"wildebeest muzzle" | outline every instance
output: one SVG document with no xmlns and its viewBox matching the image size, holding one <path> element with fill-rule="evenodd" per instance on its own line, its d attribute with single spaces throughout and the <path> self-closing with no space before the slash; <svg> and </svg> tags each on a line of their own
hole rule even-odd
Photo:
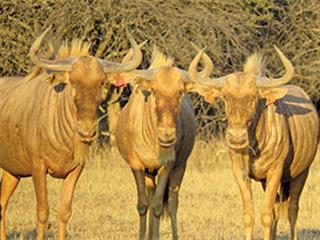
<svg viewBox="0 0 320 240">
<path fill-rule="evenodd" d="M 232 149 L 238 151 L 242 151 L 248 148 L 249 144 L 248 135 L 247 129 L 230 128 L 227 130 L 226 137 L 227 145 Z"/>
<path fill-rule="evenodd" d="M 157 132 L 157 140 L 159 144 L 163 147 L 170 147 L 175 144 L 176 140 L 177 140 L 176 135 L 176 129 L 173 127 L 158 127 Z"/>
<path fill-rule="evenodd" d="M 95 140 L 98 136 L 98 131 L 97 124 L 95 123 L 89 125 L 87 124 L 82 124 L 78 122 L 76 131 L 76 135 L 79 140 L 85 143 L 90 143 Z"/>
</svg>

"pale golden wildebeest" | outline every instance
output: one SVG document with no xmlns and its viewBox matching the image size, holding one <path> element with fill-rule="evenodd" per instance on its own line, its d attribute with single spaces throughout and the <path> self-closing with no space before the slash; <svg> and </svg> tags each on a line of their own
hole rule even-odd
<svg viewBox="0 0 320 240">
<path fill-rule="evenodd" d="M 115 77 L 111 74 L 118 74 L 135 69 L 140 63 L 142 59 L 141 50 L 129 33 L 129 39 L 133 47 L 134 53 L 130 61 L 124 64 L 111 62 L 90 56 L 89 51 L 89 45 L 75 40 L 71 47 L 63 45 L 54 60 L 47 60 L 38 56 L 39 48 L 50 26 L 33 44 L 30 50 L 30 56 L 33 63 L 37 65 L 37 69 L 25 78 L 0 78 L 0 138 L 1 142 L 0 149 L 0 167 L 4 169 L 1 187 L 1 240 L 6 239 L 5 218 L 5 213 L 9 199 L 18 184 L 21 177 L 32 176 L 37 202 L 37 239 L 43 239 L 48 218 L 49 210 L 47 198 L 46 179 L 47 172 L 53 177 L 63 179 L 61 195 L 61 202 L 58 219 L 58 228 L 57 239 L 64 239 L 68 220 L 71 214 L 71 204 L 76 183 L 83 169 L 87 156 L 89 144 L 97 137 L 97 109 L 102 99 L 104 83 Z"/>
<path fill-rule="evenodd" d="M 292 239 L 297 240 L 296 222 L 298 213 L 300 196 L 308 175 L 309 168 L 316 155 L 319 129 L 317 112 L 308 96 L 300 87 L 292 85 L 285 85 L 293 77 L 294 69 L 291 63 L 278 48 L 275 48 L 286 70 L 285 74 L 279 78 L 267 78 L 264 73 L 264 61 L 260 55 L 254 54 L 248 58 L 243 71 L 230 74 L 220 78 L 199 78 L 196 74 L 196 63 L 190 70 L 190 74 L 198 82 L 197 91 L 209 100 L 219 96 L 224 101 L 228 125 L 226 136 L 226 141 L 232 161 L 233 172 L 241 192 L 244 209 L 244 221 L 246 232 L 246 239 L 252 239 L 252 233 L 254 221 L 254 211 L 252 199 L 251 184 L 250 178 L 261 181 L 265 192 L 265 196 L 261 211 L 261 222 L 264 229 L 264 240 L 275 239 L 278 219 L 279 201 L 289 203 L 284 205 L 288 214 Z M 280 195 L 276 194 L 280 187 Z M 200 51 L 197 60 L 202 55 Z"/>
<path fill-rule="evenodd" d="M 145 239 L 147 223 L 147 213 L 149 208 L 149 226 L 148 239 L 159 239 L 159 231 L 160 217 L 166 205 L 171 221 L 173 239 L 178 239 L 176 214 L 178 205 L 178 195 L 188 159 L 193 147 L 195 138 L 195 122 L 193 109 L 189 97 L 185 94 L 189 89 L 191 82 L 187 72 L 173 66 L 173 61 L 155 48 L 149 69 L 145 70 L 136 70 L 124 76 L 125 81 L 131 83 L 134 88 L 127 104 L 121 112 L 118 121 L 116 132 L 116 142 L 121 155 L 131 167 L 136 183 L 138 195 L 138 211 L 140 218 L 140 224 L 139 239 Z M 212 64 L 209 58 L 204 54 L 205 68 L 199 73 L 202 77 L 209 76 L 212 70 Z"/>
</svg>

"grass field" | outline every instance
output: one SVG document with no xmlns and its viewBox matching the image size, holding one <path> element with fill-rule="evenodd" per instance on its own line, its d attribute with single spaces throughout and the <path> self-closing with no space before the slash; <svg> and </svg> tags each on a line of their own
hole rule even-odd
<svg viewBox="0 0 320 240">
<path fill-rule="evenodd" d="M 240 194 L 230 169 L 230 162 L 222 144 L 217 144 L 213 147 L 198 143 L 190 159 L 181 190 L 178 214 L 178 225 L 181 239 L 243 239 L 242 208 Z M 115 151 L 111 153 L 100 154 L 88 163 L 78 183 L 73 204 L 73 213 L 69 226 L 67 239 L 90 240 L 102 239 L 129 240 L 138 238 L 138 214 L 136 210 L 136 191 L 132 173 L 127 165 Z M 7 213 L 7 223 L 9 239 L 35 239 L 36 213 L 35 198 L 31 178 L 22 180 L 10 202 Z M 320 156 L 319 154 L 313 165 L 302 196 L 298 223 L 300 240 L 320 239 Z M 56 221 L 59 202 L 61 181 L 48 177 L 48 185 L 50 211 L 48 239 L 53 239 L 56 228 Z M 256 221 L 254 233 L 257 239 L 262 239 L 262 229 L 260 225 L 259 209 L 263 195 L 260 184 L 254 182 L 254 201 L 256 209 Z M 161 239 L 171 239 L 171 232 L 169 219 L 163 218 L 160 233 Z M 278 239 L 288 239 L 289 228 L 287 220 L 279 223 L 278 234 Z"/>
</svg>

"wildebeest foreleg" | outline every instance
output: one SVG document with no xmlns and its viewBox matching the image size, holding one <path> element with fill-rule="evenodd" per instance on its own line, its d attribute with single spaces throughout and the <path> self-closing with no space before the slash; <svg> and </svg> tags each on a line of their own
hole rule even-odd
<svg viewBox="0 0 320 240">
<path fill-rule="evenodd" d="M 32 178 L 35 191 L 36 195 L 37 205 L 37 218 L 38 222 L 37 231 L 37 240 L 42 240 L 44 239 L 45 231 L 46 230 L 49 213 L 49 209 L 47 197 L 46 175 L 46 170 L 43 164 L 40 165 L 34 164 L 32 174 Z"/>
<path fill-rule="evenodd" d="M 1 184 L 1 218 L 0 216 L 1 222 L 1 240 L 5 240 L 6 239 L 6 235 L 5 216 L 6 210 L 9 200 L 17 186 L 19 182 L 19 178 L 17 178 L 9 173 L 5 171 L 3 171 L 3 174 Z"/>
<path fill-rule="evenodd" d="M 254 223 L 254 211 L 252 198 L 251 181 L 247 175 L 246 175 L 244 163 L 242 156 L 239 153 L 239 156 L 235 157 L 232 162 L 232 165 L 233 173 L 236 179 L 236 181 L 240 190 L 243 203 L 244 210 L 243 219 L 245 227 L 245 230 L 246 240 L 252 240 L 253 227 Z"/>
<path fill-rule="evenodd" d="M 266 184 L 265 197 L 263 205 L 261 211 L 261 221 L 262 225 L 264 228 L 264 240 L 270 240 L 271 236 L 271 231 L 272 225 L 274 221 L 273 216 L 274 218 L 274 209 L 277 192 L 279 187 L 282 174 L 282 168 L 279 167 L 277 170 L 271 170 L 267 176 Z"/>
<path fill-rule="evenodd" d="M 149 204 L 151 202 L 154 197 L 156 184 L 155 183 L 155 179 L 145 178 L 149 180 L 149 184 L 147 184 L 148 200 Z M 148 213 L 149 217 L 148 224 L 149 222 L 148 229 L 148 234 L 151 235 L 152 235 L 153 228 L 152 230 L 152 224 L 154 220 L 154 216 L 152 212 L 153 211 L 149 211 Z"/>
<path fill-rule="evenodd" d="M 66 178 L 63 181 L 62 185 L 61 198 L 59 216 L 58 223 L 58 227 L 57 240 L 63 240 L 65 237 L 67 224 L 70 218 L 72 211 L 72 201 L 76 184 L 80 176 L 83 169 L 83 166 L 78 166 L 78 167 L 68 174 Z"/>
<path fill-rule="evenodd" d="M 139 214 L 140 220 L 139 240 L 143 240 L 145 239 L 146 227 L 146 223 L 148 207 L 148 200 L 146 192 L 145 179 L 145 175 L 143 171 L 142 170 L 138 170 L 132 169 L 134 176 L 137 188 L 138 196 L 138 202 L 137 209 Z"/>
<path fill-rule="evenodd" d="M 309 170 L 307 170 L 294 179 L 292 181 L 290 185 L 290 194 L 288 210 L 288 216 L 290 225 L 291 239 L 293 240 L 297 240 L 297 233 L 296 222 L 298 214 L 299 208 L 299 200 L 304 186 L 308 175 Z"/>
<path fill-rule="evenodd" d="M 280 198 L 279 194 L 277 194 L 274 207 L 273 214 L 273 221 L 271 229 L 271 240 L 276 240 L 277 225 L 278 225 L 280 210 Z M 263 190 L 265 191 L 266 189 L 266 183 L 264 180 L 262 183 Z"/>
<path fill-rule="evenodd" d="M 159 239 L 159 238 L 160 217 L 163 212 L 163 202 L 165 189 L 168 182 L 169 176 L 173 167 L 173 162 L 171 162 L 166 165 L 167 166 L 163 166 L 158 176 L 158 178 L 156 190 L 154 196 L 150 205 L 152 213 L 154 217 L 152 222 L 150 222 L 152 230 L 152 234 L 151 236 L 149 231 L 149 239 L 151 240 L 155 240 Z"/>
</svg>

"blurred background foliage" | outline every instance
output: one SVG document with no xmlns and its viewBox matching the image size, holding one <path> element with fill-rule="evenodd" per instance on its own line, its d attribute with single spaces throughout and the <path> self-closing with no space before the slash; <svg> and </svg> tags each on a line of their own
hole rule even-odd
<svg viewBox="0 0 320 240">
<path fill-rule="evenodd" d="M 295 76 L 292 83 L 300 85 L 319 106 L 320 96 L 320 9 L 319 0 L 232 0 L 228 1 L 212 0 L 165 0 L 137 0 L 133 1 L 109 0 L 4 0 L 0 2 L 0 75 L 25 75 L 31 68 L 28 52 L 33 40 L 52 23 L 54 27 L 49 39 L 57 49 L 63 39 L 81 38 L 91 43 L 91 51 L 93 55 L 115 61 L 120 61 L 130 46 L 125 34 L 125 29 L 130 29 L 138 43 L 148 39 L 144 49 L 145 56 L 141 67 L 145 69 L 148 65 L 154 43 L 164 52 L 174 58 L 177 66 L 186 69 L 196 53 L 189 42 L 193 42 L 202 47 L 206 46 L 206 51 L 213 61 L 215 66 L 213 76 L 219 76 L 241 70 L 246 57 L 256 51 L 262 52 L 267 57 L 268 75 L 277 76 L 283 74 L 283 68 L 272 46 L 277 45 L 291 60 L 295 68 Z M 192 97 L 197 115 L 197 125 L 199 136 L 205 139 L 221 135 L 226 123 L 222 104 L 218 101 L 213 108 L 199 96 L 192 93 Z"/>
</svg>

